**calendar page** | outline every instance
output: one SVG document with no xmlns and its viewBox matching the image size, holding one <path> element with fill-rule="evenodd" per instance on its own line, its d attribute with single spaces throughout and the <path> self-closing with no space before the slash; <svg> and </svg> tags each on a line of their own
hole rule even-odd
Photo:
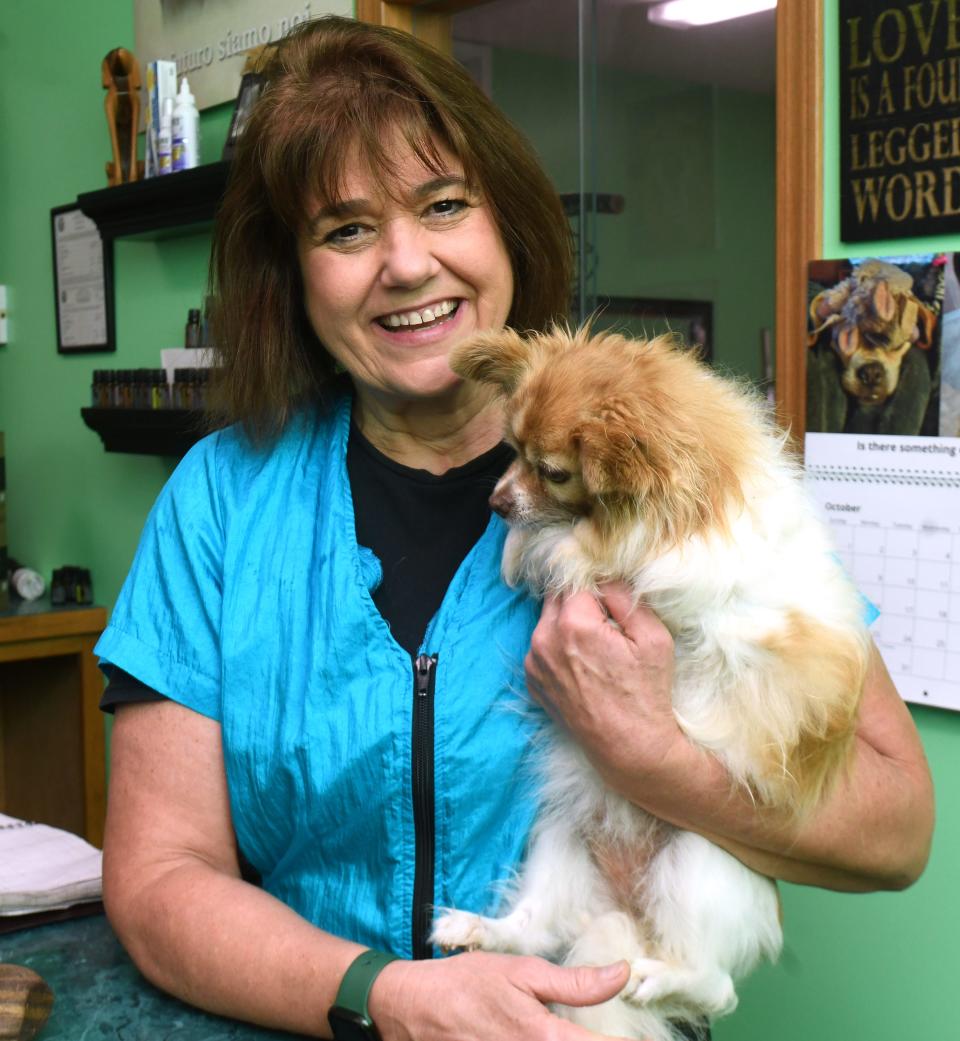
<svg viewBox="0 0 960 1041">
<path fill-rule="evenodd" d="M 878 606 L 880 614 L 871 631 L 897 687 L 906 700 L 960 711 L 960 438 L 811 433 L 805 436 L 806 482 L 833 534 L 837 552 L 860 591 Z"/>
</svg>

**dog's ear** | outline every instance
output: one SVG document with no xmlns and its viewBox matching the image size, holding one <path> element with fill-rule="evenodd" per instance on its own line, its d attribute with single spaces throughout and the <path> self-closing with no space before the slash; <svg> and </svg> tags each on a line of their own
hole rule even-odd
<svg viewBox="0 0 960 1041">
<path fill-rule="evenodd" d="M 451 352 L 449 358 L 450 367 L 456 374 L 468 379 L 497 387 L 505 394 L 510 394 L 516 387 L 527 365 L 530 353 L 530 344 L 513 329 L 506 328 L 480 334 L 456 346 Z"/>
<path fill-rule="evenodd" d="M 845 362 L 849 360 L 860 346 L 860 332 L 856 325 L 846 324 L 836 335 L 835 342 L 840 355 Z"/>
<path fill-rule="evenodd" d="M 584 422 L 577 431 L 580 447 L 581 476 L 586 492 L 595 496 L 626 494 L 636 496 L 646 494 L 655 479 L 641 440 L 626 417 L 630 414 L 629 403 L 610 399 L 596 416 Z"/>
<path fill-rule="evenodd" d="M 937 315 L 917 298 L 913 297 L 910 301 L 911 306 L 904 306 L 901 316 L 901 328 L 905 336 L 917 346 L 923 349 L 928 349 L 932 346 L 934 332 L 937 321 Z"/>
<path fill-rule="evenodd" d="M 897 316 L 898 302 L 888 285 L 886 280 L 881 279 L 877 283 L 873 293 L 872 301 L 875 311 L 879 317 L 885 321 L 891 321 Z"/>
</svg>

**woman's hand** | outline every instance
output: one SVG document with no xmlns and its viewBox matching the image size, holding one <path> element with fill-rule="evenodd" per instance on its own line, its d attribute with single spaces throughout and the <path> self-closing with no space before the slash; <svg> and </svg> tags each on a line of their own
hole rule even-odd
<svg viewBox="0 0 960 1041">
<path fill-rule="evenodd" d="M 525 663 L 528 691 L 556 722 L 565 725 L 608 781 L 625 772 L 633 779 L 655 773 L 671 746 L 684 739 L 672 710 L 674 643 L 663 623 L 647 606 L 635 603 L 629 587 L 622 583 L 610 583 L 601 587 L 599 599 L 586 592 L 547 599 Z"/>
<path fill-rule="evenodd" d="M 548 1011 L 546 1002 L 577 1006 L 595 1005 L 610 999 L 623 989 L 630 975 L 625 960 L 606 967 L 560 967 L 538 958 L 480 952 L 472 952 L 432 961 L 390 963 L 375 980 L 369 999 L 370 1013 L 384 1041 L 541 1041 L 595 1041 L 599 1036 Z"/>
</svg>

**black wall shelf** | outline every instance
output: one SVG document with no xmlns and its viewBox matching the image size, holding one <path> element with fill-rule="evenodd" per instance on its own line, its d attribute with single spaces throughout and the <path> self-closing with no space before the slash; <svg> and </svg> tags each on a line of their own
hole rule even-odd
<svg viewBox="0 0 960 1041">
<path fill-rule="evenodd" d="M 84 214 L 95 222 L 104 241 L 111 243 L 115 238 L 130 237 L 158 239 L 194 231 L 197 225 L 211 223 L 226 187 L 230 166 L 229 161 L 222 161 L 184 171 L 79 194 L 76 202 Z M 106 451 L 180 457 L 207 432 L 206 418 L 202 412 L 177 409 L 155 410 L 87 407 L 80 410 L 85 424 L 99 435 Z"/>
<path fill-rule="evenodd" d="M 172 234 L 178 229 L 189 230 L 190 225 L 212 221 L 226 186 L 230 165 L 229 161 L 221 161 L 192 169 L 79 194 L 76 202 L 85 215 L 95 222 L 104 240 L 136 236 L 162 237 Z"/>
<path fill-rule="evenodd" d="M 106 451 L 114 452 L 182 457 L 192 445 L 210 431 L 205 414 L 200 411 L 177 409 L 136 409 L 87 407 L 80 410 L 86 425 L 100 436 Z"/>
</svg>

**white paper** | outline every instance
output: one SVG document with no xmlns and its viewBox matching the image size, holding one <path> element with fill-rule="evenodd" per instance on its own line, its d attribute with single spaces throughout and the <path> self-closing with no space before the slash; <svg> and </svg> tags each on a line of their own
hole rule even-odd
<svg viewBox="0 0 960 1041">
<path fill-rule="evenodd" d="M 14 915 L 68 907 L 78 903 L 99 900 L 102 894 L 102 852 L 75 834 L 45 825 L 27 822 L 0 813 L 0 915 Z"/>
<path fill-rule="evenodd" d="M 55 261 L 57 275 L 58 309 L 61 346 L 67 348 L 107 345 L 107 316 L 102 241 L 96 224 L 77 209 L 54 216 Z"/>
<path fill-rule="evenodd" d="M 808 486 L 834 536 L 837 551 L 859 590 L 882 612 L 871 630 L 899 692 L 906 700 L 960 711 L 960 438 L 807 433 L 804 448 Z"/>
</svg>

